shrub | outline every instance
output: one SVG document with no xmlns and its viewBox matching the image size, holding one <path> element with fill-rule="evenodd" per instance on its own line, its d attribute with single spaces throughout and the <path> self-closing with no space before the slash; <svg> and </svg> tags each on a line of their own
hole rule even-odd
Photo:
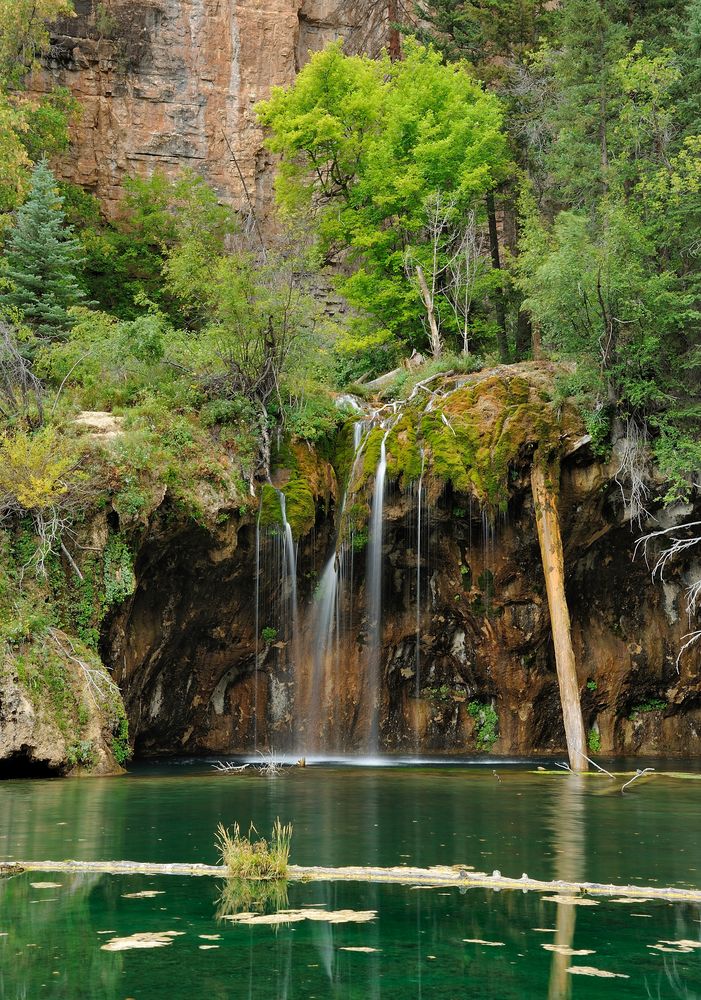
<svg viewBox="0 0 701 1000">
<path fill-rule="evenodd" d="M 595 729 L 591 729 L 588 734 L 588 739 L 587 739 L 589 750 L 593 753 L 598 753 L 601 749 L 601 737 L 599 731 Z"/>
<path fill-rule="evenodd" d="M 471 701 L 467 706 L 469 714 L 476 721 L 476 747 L 478 751 L 489 751 L 497 740 L 498 714 L 492 705 L 488 703 L 481 703 L 477 701 Z"/>
</svg>

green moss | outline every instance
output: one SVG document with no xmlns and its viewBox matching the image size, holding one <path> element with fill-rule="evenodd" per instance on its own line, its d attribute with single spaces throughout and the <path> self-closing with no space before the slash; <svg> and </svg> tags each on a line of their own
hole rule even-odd
<svg viewBox="0 0 701 1000">
<path fill-rule="evenodd" d="M 365 482 L 369 479 L 374 478 L 377 467 L 379 463 L 382 441 L 386 432 L 384 429 L 378 426 L 371 429 L 368 435 L 362 458 L 362 465 L 361 482 Z"/>
<path fill-rule="evenodd" d="M 411 482 L 419 479 L 422 469 L 421 449 L 417 439 L 417 428 L 411 414 L 407 413 L 393 426 L 388 436 L 386 446 L 388 458 L 387 471 L 392 478 L 401 479 L 405 487 Z"/>
<path fill-rule="evenodd" d="M 282 514 L 278 492 L 272 485 L 265 483 L 262 487 L 261 491 L 259 513 L 259 523 L 261 528 L 278 527 L 282 527 Z"/>
<path fill-rule="evenodd" d="M 286 515 L 292 531 L 293 538 L 296 540 L 309 532 L 314 526 L 316 519 L 316 505 L 314 495 L 308 481 L 300 476 L 293 476 L 283 489 L 286 501 Z"/>
<path fill-rule="evenodd" d="M 334 439 L 333 446 L 329 458 L 332 464 L 341 490 L 345 490 L 352 466 L 354 454 L 353 444 L 354 440 L 354 421 L 347 421 L 339 430 Z"/>
</svg>

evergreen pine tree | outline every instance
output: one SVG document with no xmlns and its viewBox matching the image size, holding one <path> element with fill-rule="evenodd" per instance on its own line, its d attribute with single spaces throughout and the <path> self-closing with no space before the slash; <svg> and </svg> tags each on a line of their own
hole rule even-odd
<svg viewBox="0 0 701 1000">
<path fill-rule="evenodd" d="M 74 238 L 71 227 L 66 225 L 62 198 L 58 191 L 56 179 L 43 159 L 33 170 L 29 197 L 17 212 L 16 224 L 8 239 L 3 271 L 9 286 L 0 296 L 0 306 L 18 309 L 26 321 L 39 336 L 54 339 L 64 336 L 71 326 L 68 310 L 83 299 L 84 295 L 76 276 L 83 262 L 78 241 Z"/>
</svg>

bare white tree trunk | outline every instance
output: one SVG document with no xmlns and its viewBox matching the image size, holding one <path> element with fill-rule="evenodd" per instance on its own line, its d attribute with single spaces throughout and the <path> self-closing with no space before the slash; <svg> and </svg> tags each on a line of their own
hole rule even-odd
<svg viewBox="0 0 701 1000">
<path fill-rule="evenodd" d="M 429 336 L 431 351 L 434 358 L 438 358 L 442 355 L 443 346 L 438 323 L 436 317 L 434 305 L 434 296 L 428 286 L 422 269 L 420 265 L 416 265 L 416 272 L 419 288 L 426 311 L 429 330 Z"/>
<path fill-rule="evenodd" d="M 573 771 L 588 771 L 585 734 L 580 700 L 575 658 L 571 637 L 571 625 L 564 584 L 564 557 L 557 505 L 559 481 L 559 463 L 551 463 L 546 466 L 536 461 L 531 469 L 531 483 L 541 555 L 545 579 L 563 718 L 570 766 Z"/>
</svg>

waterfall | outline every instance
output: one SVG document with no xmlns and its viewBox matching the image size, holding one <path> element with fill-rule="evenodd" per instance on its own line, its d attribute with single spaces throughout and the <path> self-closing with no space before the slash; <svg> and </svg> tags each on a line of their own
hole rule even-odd
<svg viewBox="0 0 701 1000">
<path fill-rule="evenodd" d="M 336 662 L 334 654 L 339 576 L 335 550 L 326 564 L 314 596 L 311 627 L 312 633 L 313 668 L 310 687 L 305 697 L 298 682 L 298 696 L 306 705 L 305 717 L 307 732 L 305 736 L 305 746 L 297 749 L 303 752 L 321 749 L 320 740 L 324 739 L 327 724 L 326 711 L 334 706 L 333 685 Z"/>
<path fill-rule="evenodd" d="M 254 585 L 255 595 L 254 628 L 254 751 L 258 750 L 258 699 L 259 667 L 260 617 L 261 579 L 261 538 L 260 525 L 262 509 L 262 495 L 256 520 L 255 541 L 255 581 Z"/>
<path fill-rule="evenodd" d="M 415 622 L 416 626 L 415 643 L 415 699 L 420 699 L 421 685 L 420 669 L 421 663 L 420 645 L 421 631 L 421 577 L 422 545 L 422 518 L 423 484 L 425 461 L 425 454 L 422 447 L 421 452 L 421 472 L 418 484 L 417 499 L 417 529 L 416 552 L 416 613 Z M 417 742 L 419 734 L 417 729 Z"/>
<path fill-rule="evenodd" d="M 336 519 L 336 537 L 333 549 L 325 565 L 315 592 L 311 613 L 311 643 L 313 666 L 311 678 L 301 663 L 297 672 L 296 717 L 305 727 L 304 745 L 298 745 L 297 749 L 301 754 L 320 749 L 340 749 L 341 733 L 340 718 L 342 709 L 335 683 L 339 668 L 340 636 L 352 627 L 352 595 L 353 561 L 352 541 L 345 538 L 339 546 L 347 493 L 347 489 L 343 494 Z M 368 423 L 362 419 L 353 424 L 354 456 L 347 484 L 352 483 Z M 344 614 L 347 583 L 350 602 L 347 620 Z"/>
<path fill-rule="evenodd" d="M 376 472 L 369 532 L 366 593 L 367 597 L 367 611 L 369 624 L 367 668 L 367 702 L 371 721 L 367 751 L 372 752 L 378 751 L 379 737 L 379 718 L 381 694 L 380 677 L 382 626 L 383 527 L 386 468 L 386 442 L 389 430 L 382 437 L 379 461 Z"/>
<path fill-rule="evenodd" d="M 278 491 L 283 529 L 284 551 L 284 569 L 285 601 L 288 606 L 288 617 L 285 631 L 286 639 L 294 648 L 298 635 L 297 569 L 297 555 L 291 527 L 286 517 L 286 498 L 282 489 Z"/>
</svg>

